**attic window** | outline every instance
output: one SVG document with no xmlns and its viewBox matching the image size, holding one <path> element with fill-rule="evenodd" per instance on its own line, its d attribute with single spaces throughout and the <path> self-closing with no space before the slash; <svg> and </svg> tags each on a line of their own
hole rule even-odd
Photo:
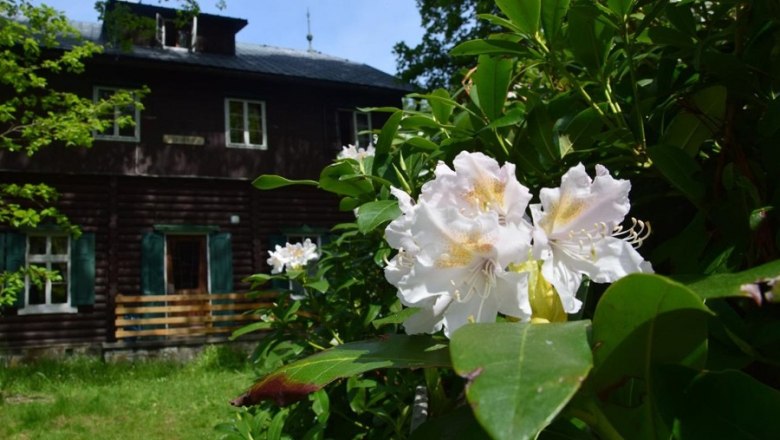
<svg viewBox="0 0 780 440">
<path fill-rule="evenodd" d="M 342 146 L 353 145 L 360 147 L 366 147 L 373 142 L 371 133 L 372 127 L 370 114 L 365 112 L 348 110 L 338 110 L 338 118 L 339 150 Z"/>
<path fill-rule="evenodd" d="M 196 48 L 197 36 L 197 16 L 192 17 L 191 23 L 187 23 L 181 19 L 166 19 L 159 12 L 156 16 L 156 41 L 164 48 L 168 48 L 194 50 Z"/>
</svg>

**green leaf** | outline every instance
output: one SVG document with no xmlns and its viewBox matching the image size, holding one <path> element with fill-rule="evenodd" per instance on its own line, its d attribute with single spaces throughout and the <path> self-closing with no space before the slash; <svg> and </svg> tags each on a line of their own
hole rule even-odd
<svg viewBox="0 0 780 440">
<path fill-rule="evenodd" d="M 530 140 L 543 164 L 548 164 L 556 162 L 560 157 L 560 149 L 555 143 L 553 136 L 553 123 L 550 118 L 546 107 L 542 105 L 537 105 L 529 114 L 527 119 L 528 131 Z"/>
<path fill-rule="evenodd" d="M 393 200 L 381 200 L 364 204 L 359 207 L 357 222 L 358 228 L 361 233 L 366 234 L 372 231 L 378 227 L 400 216 L 401 212 L 397 201 Z"/>
<path fill-rule="evenodd" d="M 462 406 L 453 411 L 432 419 L 428 420 L 411 433 L 410 440 L 458 440 L 462 439 L 475 440 L 490 440 L 489 436 L 476 420 L 470 408 L 466 406 Z"/>
<path fill-rule="evenodd" d="M 399 126 L 401 119 L 403 116 L 403 111 L 399 110 L 390 116 L 381 129 L 376 146 L 376 156 L 385 155 L 389 152 L 391 145 Z"/>
<path fill-rule="evenodd" d="M 617 15 L 621 18 L 621 21 L 625 21 L 633 6 L 634 0 L 607 0 L 607 7 Z"/>
<path fill-rule="evenodd" d="M 665 368 L 660 370 L 657 374 L 662 383 L 669 382 L 664 389 L 659 390 L 669 402 L 668 408 L 669 416 L 673 417 L 676 427 L 675 437 L 694 440 L 725 439 L 773 439 L 780 438 L 780 420 L 777 416 L 777 410 L 780 406 L 780 392 L 765 385 L 740 371 L 702 372 L 687 370 Z"/>
<path fill-rule="evenodd" d="M 653 390 L 651 370 L 655 365 L 668 364 L 702 368 L 706 359 L 708 310 L 694 293 L 683 285 L 658 275 L 634 274 L 623 278 L 609 287 L 597 305 L 593 321 L 594 368 L 588 385 L 597 395 L 605 413 L 617 430 L 626 438 L 669 438 L 670 427 L 661 420 Z"/>
<path fill-rule="evenodd" d="M 254 405 L 264 400 L 273 400 L 277 405 L 284 406 L 300 400 L 335 380 L 352 376 L 380 368 L 405 368 L 450 367 L 449 350 L 445 340 L 427 335 L 387 335 L 374 340 L 349 343 L 324 351 L 284 366 L 259 381 L 245 393 L 231 403 L 236 406 L 245 406 Z"/>
<path fill-rule="evenodd" d="M 456 372 L 469 380 L 466 390 L 466 395 L 477 418 L 488 433 L 495 439 L 525 439 L 534 438 L 538 432 L 548 425 L 579 388 L 592 365 L 590 348 L 587 339 L 588 321 L 578 321 L 566 323 L 544 324 L 516 323 L 474 324 L 463 326 L 454 333 L 451 342 L 452 361 Z"/>
<path fill-rule="evenodd" d="M 517 42 L 497 39 L 478 39 L 464 42 L 457 45 L 450 52 L 450 56 L 473 56 L 489 54 L 498 55 L 502 54 L 528 56 L 528 49 L 524 46 Z"/>
<path fill-rule="evenodd" d="M 515 106 L 505 114 L 497 119 L 493 120 L 487 127 L 489 129 L 493 129 L 507 126 L 516 125 L 523 121 L 526 115 L 524 106 L 520 105 Z"/>
<path fill-rule="evenodd" d="M 230 340 L 234 340 L 243 335 L 254 332 L 261 331 L 270 330 L 274 324 L 270 322 L 253 322 L 234 331 L 233 332 L 230 337 Z"/>
<path fill-rule="evenodd" d="M 428 102 L 431 107 L 432 114 L 435 120 L 441 124 L 447 124 L 455 106 L 455 102 L 451 98 L 447 90 L 440 88 L 433 91 L 428 97 L 423 96 Z"/>
<path fill-rule="evenodd" d="M 741 272 L 728 274 L 717 274 L 708 276 L 704 278 L 694 279 L 681 277 L 680 281 L 686 284 L 687 287 L 701 298 L 704 299 L 728 297 L 750 297 L 750 293 L 742 287 L 752 284 L 764 282 L 770 279 L 780 277 L 780 260 L 776 260 Z"/>
<path fill-rule="evenodd" d="M 326 293 L 330 287 L 328 282 L 326 279 L 322 279 L 317 281 L 308 283 L 305 284 L 305 287 L 310 288 L 317 291 L 321 293 Z"/>
<path fill-rule="evenodd" d="M 570 8 L 568 16 L 569 23 L 567 29 L 568 45 L 577 61 L 590 70 L 596 72 L 602 68 L 611 44 L 614 32 L 612 27 L 608 26 L 600 10 L 594 6 L 587 4 L 576 4 Z"/>
<path fill-rule="evenodd" d="M 541 24 L 544 31 L 545 38 L 548 42 L 553 43 L 557 40 L 562 25 L 570 4 L 570 0 L 546 0 L 541 3 Z"/>
<path fill-rule="evenodd" d="M 418 137 L 413 137 L 406 140 L 406 143 L 418 149 L 430 152 L 436 151 L 440 147 L 435 143 L 426 138 L 417 136 Z"/>
<path fill-rule="evenodd" d="M 373 187 L 371 183 L 367 178 L 360 176 L 355 177 L 355 171 L 350 163 L 344 162 L 337 162 L 324 168 L 320 176 L 320 187 L 325 190 L 340 195 L 356 198 L 373 192 Z"/>
<path fill-rule="evenodd" d="M 600 133 L 604 123 L 597 113 L 593 108 L 588 108 L 576 114 L 568 123 L 562 131 L 568 136 L 574 150 L 582 150 L 590 147 L 594 141 L 594 136 Z"/>
<path fill-rule="evenodd" d="M 478 65 L 477 69 L 472 78 L 478 93 L 478 101 L 481 108 L 484 113 L 490 121 L 498 119 L 503 113 L 503 109 L 507 94 L 514 62 L 511 58 L 501 58 L 484 55 L 479 57 Z"/>
<path fill-rule="evenodd" d="M 648 149 L 648 153 L 656 169 L 677 189 L 697 206 L 699 207 L 705 194 L 705 189 L 704 185 L 697 177 L 701 170 L 697 162 L 682 150 L 676 147 L 668 145 L 656 145 Z"/>
<path fill-rule="evenodd" d="M 421 310 L 418 308 L 409 307 L 405 308 L 398 312 L 380 319 L 372 321 L 373 328 L 378 328 L 385 325 L 392 324 L 401 324 L 409 318 Z"/>
<path fill-rule="evenodd" d="M 727 91 L 725 87 L 717 85 L 702 90 L 694 94 L 688 101 L 688 105 L 694 107 L 690 110 L 684 108 L 673 118 L 662 137 L 662 143 L 668 144 L 681 148 L 692 157 L 696 155 L 702 143 L 713 136 L 720 128 L 725 112 L 725 108 Z"/>
<path fill-rule="evenodd" d="M 542 0 L 496 0 L 496 4 L 501 10 L 521 32 L 533 36 L 538 31 L 540 18 L 541 6 Z"/>
<path fill-rule="evenodd" d="M 252 185 L 257 188 L 262 190 L 266 190 L 278 188 L 293 185 L 302 185 L 317 186 L 319 182 L 312 180 L 293 180 L 277 175 L 261 175 L 252 182 Z"/>
</svg>

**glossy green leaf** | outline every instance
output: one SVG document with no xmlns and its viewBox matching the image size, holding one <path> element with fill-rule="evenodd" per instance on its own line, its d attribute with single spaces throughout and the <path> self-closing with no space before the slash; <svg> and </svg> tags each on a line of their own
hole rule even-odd
<svg viewBox="0 0 780 440">
<path fill-rule="evenodd" d="M 704 278 L 692 279 L 681 278 L 688 288 L 704 299 L 728 297 L 750 297 L 749 291 L 745 288 L 752 284 L 765 282 L 770 279 L 780 277 L 780 260 L 776 260 L 741 272 L 728 274 L 718 274 L 710 275 Z"/>
<path fill-rule="evenodd" d="M 372 321 L 372 325 L 376 328 L 386 325 L 393 324 L 401 324 L 409 318 L 420 311 L 422 309 L 410 307 L 406 307 L 400 311 L 391 315 Z"/>
<path fill-rule="evenodd" d="M 513 60 L 505 58 L 501 58 L 484 55 L 479 57 L 478 66 L 476 71 L 472 77 L 473 81 L 478 93 L 478 101 L 481 108 L 484 113 L 490 121 L 498 119 L 503 113 L 503 109 L 507 94 L 512 71 L 514 64 Z"/>
<path fill-rule="evenodd" d="M 605 413 L 612 423 L 625 438 L 669 438 L 670 428 L 661 418 L 653 392 L 651 369 L 656 365 L 670 364 L 701 368 L 706 360 L 708 310 L 700 298 L 683 285 L 661 276 L 645 274 L 633 274 L 623 278 L 609 287 L 597 305 L 593 321 L 594 369 L 590 377 L 589 386 L 598 397 Z"/>
<path fill-rule="evenodd" d="M 564 22 L 564 18 L 569 10 L 570 0 L 546 0 L 541 3 L 541 24 L 546 40 L 552 44 L 555 44 L 556 40 L 558 39 L 561 27 Z"/>
<path fill-rule="evenodd" d="M 389 151 L 399 126 L 401 120 L 403 116 L 403 112 L 400 110 L 392 114 L 384 124 L 378 136 L 377 142 L 375 146 L 376 150 L 376 157 L 382 155 L 386 155 Z"/>
<path fill-rule="evenodd" d="M 346 162 L 337 162 L 324 168 L 320 176 L 320 187 L 325 190 L 339 195 L 360 198 L 360 196 L 373 192 L 373 187 L 370 181 L 364 177 L 355 177 L 353 166 Z"/>
<path fill-rule="evenodd" d="M 692 370 L 666 368 L 659 370 L 656 374 L 661 384 L 666 385 L 658 390 L 666 402 L 665 413 L 675 421 L 675 437 L 690 440 L 731 439 L 780 439 L 780 420 L 777 416 L 777 411 L 780 406 L 780 391 L 772 388 L 739 371 L 703 372 Z"/>
<path fill-rule="evenodd" d="M 594 143 L 594 136 L 600 133 L 604 125 L 603 121 L 593 108 L 588 108 L 575 115 L 563 129 L 563 133 L 568 136 L 574 150 L 580 150 L 588 148 Z"/>
<path fill-rule="evenodd" d="M 455 103 L 451 98 L 447 90 L 440 88 L 435 90 L 426 98 L 431 108 L 431 112 L 435 120 L 441 124 L 447 124 L 455 107 Z"/>
<path fill-rule="evenodd" d="M 410 440 L 460 440 L 464 439 L 473 440 L 490 440 L 489 436 L 476 420 L 471 410 L 468 406 L 462 406 L 447 414 L 428 420 L 411 433 Z"/>
<path fill-rule="evenodd" d="M 244 326 L 232 332 L 230 339 L 234 340 L 238 338 L 243 335 L 259 331 L 264 331 L 269 330 L 273 327 L 273 323 L 269 322 L 254 322 Z"/>
<path fill-rule="evenodd" d="M 699 206 L 705 193 L 705 188 L 704 183 L 697 179 L 698 175 L 701 171 L 697 162 L 682 150 L 674 146 L 666 145 L 657 145 L 648 149 L 648 153 L 656 169 L 678 190 L 696 205 Z"/>
<path fill-rule="evenodd" d="M 284 177 L 276 175 L 261 175 L 252 182 L 252 185 L 257 188 L 263 190 L 267 190 L 294 185 L 300 185 L 317 186 L 319 182 L 312 180 L 296 180 L 288 179 Z"/>
<path fill-rule="evenodd" d="M 321 293 L 326 293 L 328 290 L 330 286 L 327 280 L 326 279 L 322 279 L 317 281 L 304 284 L 306 288 L 309 288 L 315 290 Z"/>
<path fill-rule="evenodd" d="M 453 56 L 475 56 L 488 54 L 497 55 L 502 54 L 526 56 L 529 50 L 524 46 L 517 42 L 504 40 L 492 39 L 479 39 L 464 42 L 453 48 L 449 53 Z"/>
<path fill-rule="evenodd" d="M 360 374 L 364 372 L 382 368 L 450 367 L 449 350 L 445 340 L 427 335 L 387 335 L 374 340 L 349 343 L 338 346 L 284 366 L 265 377 L 231 403 L 236 406 L 245 406 L 254 405 L 264 400 L 270 400 L 281 406 L 285 406 L 300 400 L 335 380 Z"/>
<path fill-rule="evenodd" d="M 424 137 L 413 137 L 406 140 L 406 143 L 418 149 L 430 152 L 436 151 L 439 147 L 437 144 Z"/>
<path fill-rule="evenodd" d="M 543 163 L 550 164 L 560 159 L 560 150 L 553 137 L 554 133 L 553 129 L 554 125 L 549 116 L 547 109 L 541 105 L 537 105 L 529 114 L 527 119 L 528 131 L 530 140 Z"/>
<path fill-rule="evenodd" d="M 600 10 L 594 6 L 586 4 L 575 4 L 569 9 L 567 31 L 568 45 L 577 61 L 592 71 L 599 71 L 603 65 L 610 47 L 614 30 L 606 24 Z"/>
<path fill-rule="evenodd" d="M 544 324 L 516 323 L 477 324 L 463 326 L 454 333 L 451 342 L 452 361 L 456 372 L 469 380 L 466 390 L 466 395 L 477 418 L 488 433 L 495 439 L 530 439 L 548 425 L 579 388 L 592 365 L 591 354 L 587 338 L 588 321 L 577 321 L 566 323 Z"/>
<path fill-rule="evenodd" d="M 358 228 L 360 232 L 365 234 L 370 232 L 382 225 L 400 216 L 401 212 L 397 201 L 393 200 L 381 200 L 364 204 L 359 207 L 357 222 Z"/>
<path fill-rule="evenodd" d="M 617 15 L 617 16 L 621 18 L 621 21 L 629 14 L 633 6 L 634 0 L 607 0 L 607 7 Z"/>
<path fill-rule="evenodd" d="M 496 4 L 500 9 L 521 32 L 529 35 L 533 35 L 538 31 L 540 18 L 541 6 L 542 0 L 496 0 Z"/>
<path fill-rule="evenodd" d="M 662 142 L 682 149 L 692 157 L 695 156 L 704 141 L 711 138 L 719 128 L 724 116 L 727 91 L 725 87 L 719 85 L 706 88 L 694 94 L 688 101 L 686 105 L 692 108 L 684 108 L 673 118 L 663 135 Z"/>
</svg>

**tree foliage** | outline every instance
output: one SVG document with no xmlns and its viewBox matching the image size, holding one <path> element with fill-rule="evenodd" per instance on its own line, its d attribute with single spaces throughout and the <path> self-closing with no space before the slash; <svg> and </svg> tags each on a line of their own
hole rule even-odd
<svg viewBox="0 0 780 440">
<path fill-rule="evenodd" d="M 36 6 L 25 0 L 1 0 L 0 5 L 0 103 L 0 148 L 6 152 L 15 152 L 32 156 L 40 149 L 53 145 L 72 147 L 88 147 L 92 144 L 94 132 L 103 130 L 117 122 L 121 125 L 133 124 L 129 117 L 114 119 L 114 108 L 129 105 L 142 105 L 136 99 L 139 95 L 126 91 L 96 102 L 90 97 L 84 97 L 68 91 L 51 88 L 50 81 L 52 77 L 78 75 L 84 71 L 84 60 L 100 52 L 102 48 L 94 43 L 82 40 L 63 14 L 47 6 Z M 56 189 L 44 184 L 7 184 L 0 184 L 0 224 L 17 229 L 33 229 L 41 224 L 50 223 L 58 225 L 64 232 L 77 233 L 77 229 L 52 205 L 57 199 Z M 41 278 L 27 269 L 15 273 L 1 273 L 0 305 L 12 303 L 15 294 L 23 288 L 23 278 L 28 271 L 34 281 Z"/>
<path fill-rule="evenodd" d="M 409 47 L 405 42 L 397 42 L 393 50 L 396 57 L 397 73 L 401 80 L 412 83 L 429 90 L 441 87 L 456 87 L 470 65 L 468 60 L 450 56 L 450 50 L 463 41 L 485 37 L 498 28 L 489 22 L 477 19 L 477 14 L 493 13 L 497 11 L 493 0 L 417 0 L 417 5 L 425 31 L 421 42 L 413 47 Z"/>
<path fill-rule="evenodd" d="M 248 438 L 265 434 L 272 438 L 325 438 L 346 432 L 348 438 L 458 438 L 468 432 L 468 438 L 770 438 L 780 437 L 780 425 L 772 413 L 780 403 L 780 282 L 779 151 L 780 9 L 774 0 L 756 1 L 496 0 L 500 13 L 482 18 L 502 28 L 487 36 L 459 43 L 449 54 L 474 67 L 457 93 L 442 89 L 409 96 L 422 104 L 413 110 L 381 108 L 391 115 L 378 133 L 375 157 L 368 159 L 342 159 L 324 169 L 316 186 L 341 197 L 341 208 L 355 211 L 357 220 L 334 229 L 338 236 L 318 270 L 319 288 L 298 299 L 283 294 L 278 305 L 295 314 L 269 315 L 255 327 L 280 328 L 290 322 L 301 331 L 271 334 L 257 353 L 258 363 L 276 362 L 274 398 L 319 389 L 307 399 L 282 409 L 268 403 L 241 413 L 223 438 Z M 631 274 L 608 287 L 580 289 L 584 312 L 564 323 L 534 324 L 501 317 L 497 323 L 465 324 L 443 343 L 449 348 L 451 367 L 426 368 L 424 372 L 390 370 L 356 375 L 320 390 L 320 384 L 366 366 L 348 343 L 370 332 L 353 326 L 375 315 L 379 333 L 396 330 L 415 310 L 403 309 L 378 272 L 395 253 L 384 239 L 384 226 L 398 214 L 389 187 L 399 188 L 416 198 L 440 161 L 449 162 L 463 150 L 480 152 L 516 166 L 517 178 L 536 193 L 540 188 L 556 188 L 564 171 L 580 162 L 590 169 L 601 163 L 619 178 L 631 180 L 632 214 L 653 224 L 653 232 L 640 249 L 658 274 Z M 377 336 L 367 353 L 384 352 L 387 365 L 424 354 L 381 349 L 385 336 Z M 418 427 L 410 415 L 427 396 L 428 421 Z M 298 183 L 264 175 L 255 184 L 268 188 Z M 344 359 L 338 371 L 321 371 L 319 359 Z M 330 320 L 337 312 L 351 315 L 353 319 Z M 304 357 L 332 345 L 327 353 Z M 401 399 L 387 405 L 388 395 Z"/>
</svg>

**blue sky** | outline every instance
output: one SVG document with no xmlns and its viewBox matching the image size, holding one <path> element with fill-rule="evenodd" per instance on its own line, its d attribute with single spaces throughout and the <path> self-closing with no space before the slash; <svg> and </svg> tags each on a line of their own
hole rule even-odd
<svg viewBox="0 0 780 440">
<path fill-rule="evenodd" d="M 217 0 L 200 0 L 202 12 L 247 19 L 249 23 L 238 35 L 238 41 L 270 45 L 305 50 L 308 46 L 307 40 L 306 9 L 310 10 L 314 49 L 324 53 L 367 64 L 389 73 L 395 74 L 395 59 L 392 53 L 392 46 L 399 41 L 405 41 L 411 46 L 420 42 L 423 31 L 415 0 L 385 0 L 381 2 L 364 0 L 226 0 L 227 8 L 219 11 L 215 6 Z M 34 3 L 44 3 L 64 12 L 71 19 L 96 22 L 97 18 L 93 0 L 35 0 Z M 173 7 L 178 4 L 174 1 L 167 1 L 161 5 Z M 158 0 L 143 0 L 148 4 L 158 4 Z"/>
</svg>

